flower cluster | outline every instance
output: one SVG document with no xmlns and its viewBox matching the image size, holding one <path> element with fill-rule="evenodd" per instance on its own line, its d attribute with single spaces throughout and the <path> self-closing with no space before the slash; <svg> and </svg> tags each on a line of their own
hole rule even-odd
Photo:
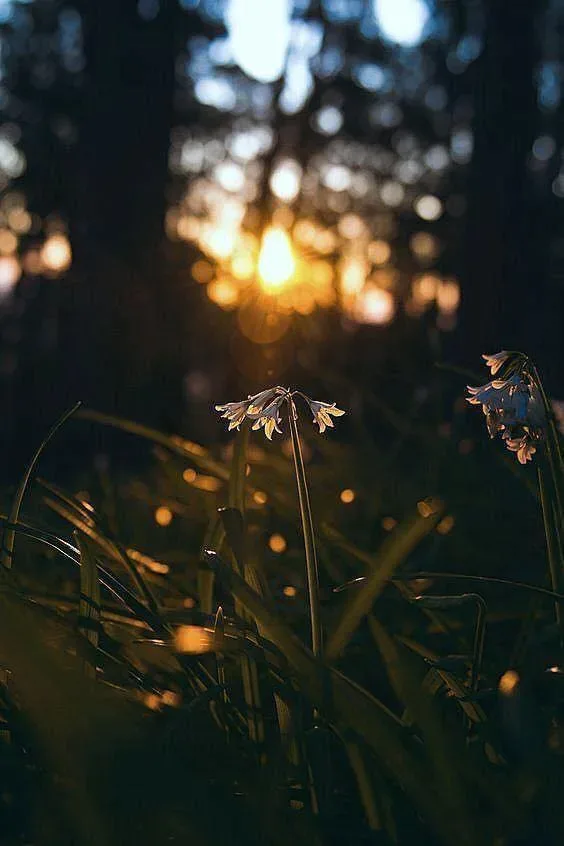
<svg viewBox="0 0 564 846">
<path fill-rule="evenodd" d="M 324 432 L 326 428 L 334 426 L 332 418 L 342 416 L 345 412 L 333 404 L 312 400 L 301 392 L 288 389 L 280 386 L 276 386 L 254 395 L 249 395 L 246 400 L 215 406 L 216 411 L 222 412 L 221 416 L 229 421 L 228 429 L 239 428 L 245 419 L 253 421 L 252 430 L 263 428 L 267 437 L 270 441 L 274 432 L 283 433 L 280 427 L 281 421 L 280 410 L 283 403 L 288 403 L 294 410 L 293 397 L 300 396 L 308 405 L 313 415 L 313 422 L 319 426 L 320 433 Z"/>
<path fill-rule="evenodd" d="M 510 451 L 515 452 L 520 463 L 525 464 L 531 459 L 536 451 L 536 443 L 542 438 L 545 424 L 545 413 L 542 397 L 527 358 L 521 354 L 502 351 L 496 354 L 483 356 L 493 376 L 502 369 L 506 369 L 506 378 L 498 378 L 478 387 L 467 387 L 469 394 L 467 401 L 472 404 L 481 405 L 486 418 L 486 425 L 491 438 L 500 432 L 506 446 Z"/>
</svg>

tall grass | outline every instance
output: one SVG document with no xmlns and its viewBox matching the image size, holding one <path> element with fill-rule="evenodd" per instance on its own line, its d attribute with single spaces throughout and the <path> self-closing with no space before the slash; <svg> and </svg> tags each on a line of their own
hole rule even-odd
<svg viewBox="0 0 564 846">
<path fill-rule="evenodd" d="M 79 411 L 80 425 L 101 425 L 144 440 L 157 458 L 157 481 L 115 480 L 123 493 L 121 538 L 108 526 L 103 496 L 80 497 L 52 481 L 36 480 L 33 460 L 5 518 L 0 621 L 0 760 L 5 785 L 0 803 L 3 843 L 158 844 L 167 842 L 276 844 L 369 843 L 457 846 L 563 842 L 564 814 L 561 806 L 564 684 L 559 637 L 550 617 L 552 604 L 561 609 L 557 482 L 541 487 L 553 580 L 552 590 L 544 586 L 545 563 L 539 554 L 536 582 L 450 568 L 436 547 L 447 539 L 451 504 L 441 491 L 407 490 L 412 501 L 386 530 L 373 528 L 384 514 L 351 450 L 316 439 L 307 444 L 318 460 L 308 463 L 293 428 L 294 470 L 288 453 L 250 441 L 244 428 L 228 456 L 132 422 L 89 411 Z M 358 495 L 364 488 L 369 532 L 336 508 L 340 486 L 350 485 L 353 472 Z M 292 548 L 277 558 L 265 541 L 276 527 Z M 152 513 L 165 502 L 173 520 L 169 528 L 157 528 Z M 24 493 L 31 493 L 29 516 L 23 509 Z M 560 446 L 551 441 L 554 470 Z M 517 640 L 521 657 L 511 664 Z M 445 593 L 462 581 L 464 590 Z M 306 558 L 299 538 L 304 529 Z"/>
</svg>

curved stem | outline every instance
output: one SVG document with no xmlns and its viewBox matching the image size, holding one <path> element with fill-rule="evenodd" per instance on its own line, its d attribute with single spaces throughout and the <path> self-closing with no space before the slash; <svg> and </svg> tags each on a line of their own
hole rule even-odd
<svg viewBox="0 0 564 846">
<path fill-rule="evenodd" d="M 394 578 L 394 581 L 410 581 L 421 578 L 433 578 L 456 579 L 497 584 L 518 588 L 541 594 L 554 599 L 559 602 L 564 603 L 564 594 L 539 586 L 503 578 L 468 574 L 425 571 L 415 572 L 403 579 Z"/>
<path fill-rule="evenodd" d="M 83 402 L 79 401 L 62 415 L 51 428 L 40 444 L 27 467 L 16 491 L 10 512 L 10 521 L 14 524 L 18 523 L 22 503 L 33 472 L 42 453 L 59 429 L 81 406 Z M 16 534 L 13 529 L 6 529 L 3 539 L 3 543 L 0 562 L 7 569 L 11 569 L 13 561 L 13 554 Z"/>
<path fill-rule="evenodd" d="M 315 656 L 320 656 L 322 652 L 322 632 L 320 616 L 319 589 L 318 569 L 312 516 L 305 469 L 297 425 L 297 415 L 293 399 L 288 397 L 288 413 L 299 502 L 300 512 L 304 542 L 308 590 L 311 629 L 312 649 Z"/>
<path fill-rule="evenodd" d="M 503 578 L 460 573 L 453 573 L 429 571 L 416 571 L 402 578 L 396 576 L 390 581 L 394 583 L 403 583 L 425 578 L 452 579 L 498 584 L 526 590 L 546 596 L 564 604 L 564 595 L 555 591 L 525 582 L 521 582 Z M 363 582 L 367 578 L 363 576 L 354 579 L 333 589 L 333 592 L 339 592 L 345 590 Z"/>
</svg>

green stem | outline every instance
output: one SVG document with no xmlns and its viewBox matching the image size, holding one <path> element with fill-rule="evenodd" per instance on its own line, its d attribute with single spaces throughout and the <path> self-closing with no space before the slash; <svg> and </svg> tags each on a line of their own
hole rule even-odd
<svg viewBox="0 0 564 846">
<path fill-rule="evenodd" d="M 294 464 L 298 493 L 300 512 L 304 542 L 310 614 L 312 649 L 315 656 L 320 656 L 322 652 L 322 632 L 320 614 L 318 569 L 312 516 L 306 474 L 297 425 L 297 414 L 293 399 L 288 397 L 288 413 L 293 452 Z"/>
<path fill-rule="evenodd" d="M 541 504 L 547 547 L 550 577 L 552 588 L 555 593 L 560 593 L 561 571 L 561 561 L 558 560 L 559 556 L 557 528 L 552 518 L 552 513 L 551 504 L 547 492 L 547 488 L 544 477 L 543 471 L 539 466 L 538 473 L 539 487 Z M 559 603 L 555 601 L 555 615 L 561 638 L 564 644 L 564 624 Z"/>
<path fill-rule="evenodd" d="M 478 689 L 479 679 L 483 657 L 486 626 L 486 603 L 480 595 L 474 594 L 477 610 L 473 651 L 473 656 L 471 676 L 471 691 L 474 695 Z"/>
<path fill-rule="evenodd" d="M 537 368 L 533 365 L 533 375 L 541 396 L 547 421 L 546 432 L 546 452 L 552 478 L 557 516 L 557 526 L 559 537 L 564 529 L 564 494 L 563 490 L 564 482 L 564 468 L 558 433 L 554 421 L 554 413 L 541 381 Z M 561 556 L 561 564 L 564 568 L 564 561 Z"/>
</svg>

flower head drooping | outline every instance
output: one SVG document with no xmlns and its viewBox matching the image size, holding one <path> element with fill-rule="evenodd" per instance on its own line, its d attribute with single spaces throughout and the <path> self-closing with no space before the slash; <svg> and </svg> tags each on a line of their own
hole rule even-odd
<svg viewBox="0 0 564 846">
<path fill-rule="evenodd" d="M 238 429 L 245 419 L 253 421 L 252 430 L 263 428 L 267 438 L 271 440 L 274 432 L 282 433 L 280 409 L 284 402 L 288 403 L 291 409 L 296 409 L 292 398 L 299 396 L 307 403 L 313 415 L 313 420 L 319 427 L 320 434 L 324 432 L 327 427 L 334 428 L 332 417 L 342 416 L 346 412 L 337 408 L 335 403 L 327 403 L 313 400 L 301 392 L 277 386 L 248 397 L 247 400 L 215 406 L 216 411 L 222 412 L 221 416 L 229 421 L 229 430 L 234 428 Z"/>
<path fill-rule="evenodd" d="M 252 419 L 259 418 L 266 406 L 271 402 L 278 392 L 283 392 L 286 390 L 278 387 L 269 389 L 254 395 L 249 395 L 246 400 L 219 405 L 215 405 L 215 411 L 222 412 L 221 416 L 229 421 L 228 431 L 235 428 L 239 429 L 242 422 L 247 418 Z"/>
<path fill-rule="evenodd" d="M 280 412 L 280 406 L 286 399 L 287 394 L 282 394 L 277 397 L 267 406 L 261 410 L 260 415 L 255 421 L 252 427 L 253 431 L 264 427 L 266 437 L 271 441 L 274 430 L 282 435 L 282 430 L 279 425 L 281 423 Z"/>
<path fill-rule="evenodd" d="M 487 365 L 490 369 L 493 377 L 503 366 L 507 361 L 511 354 L 504 350 L 497 353 L 489 355 L 485 354 L 481 356 L 485 361 Z"/>
<path fill-rule="evenodd" d="M 508 353 L 503 351 L 494 355 L 483 356 L 493 375 L 503 368 L 507 368 L 507 378 L 494 380 L 478 387 L 467 387 L 469 394 L 467 401 L 472 404 L 481 405 L 486 418 L 487 429 L 491 438 L 500 432 L 508 449 L 516 454 L 520 463 L 526 464 L 537 450 L 535 445 L 543 436 L 546 419 L 544 407 L 540 391 L 527 358 L 520 354 Z"/>
<path fill-rule="evenodd" d="M 339 417 L 346 413 L 337 407 L 335 403 L 331 404 L 319 401 L 314 401 L 306 397 L 308 403 L 313 415 L 313 420 L 319 427 L 320 433 L 323 433 L 327 427 L 334 428 L 334 423 L 330 416 Z"/>
</svg>

